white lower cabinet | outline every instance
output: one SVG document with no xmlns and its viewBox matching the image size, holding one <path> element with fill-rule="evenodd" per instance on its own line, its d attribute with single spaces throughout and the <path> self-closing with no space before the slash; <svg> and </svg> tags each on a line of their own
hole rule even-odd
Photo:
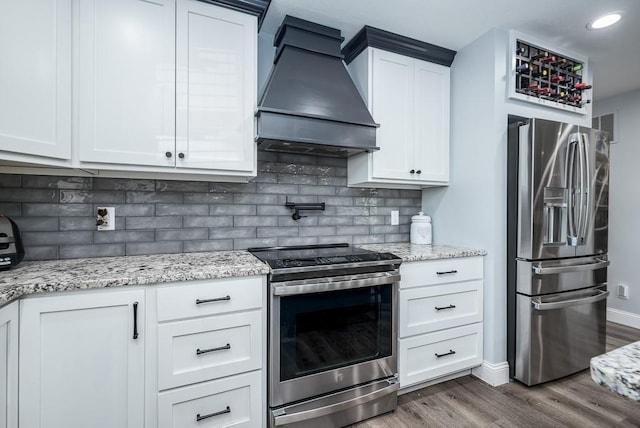
<svg viewBox="0 0 640 428">
<path fill-rule="evenodd" d="M 161 393 L 158 400 L 158 428 L 224 427 L 245 428 L 253 428 L 263 426 L 264 415 L 262 402 L 267 398 L 263 396 L 262 379 L 260 371 L 251 372 Z"/>
<path fill-rule="evenodd" d="M 262 360 L 261 351 L 262 332 L 261 311 L 252 311 L 244 313 L 227 315 L 163 324 L 158 327 L 158 364 L 159 390 L 200 382 L 204 379 L 212 379 L 248 371 L 260 369 Z"/>
<path fill-rule="evenodd" d="M 398 370 L 401 389 L 427 382 L 473 368 L 482 363 L 483 331 L 483 257 L 470 257 L 429 261 L 409 262 L 401 265 L 401 280 L 399 289 Z"/>
<path fill-rule="evenodd" d="M 459 327 L 399 340 L 399 352 L 402 357 L 399 362 L 399 379 L 402 387 L 430 380 L 480 365 L 482 361 L 482 322 Z"/>
<path fill-rule="evenodd" d="M 157 288 L 157 314 L 156 318 L 157 340 L 157 426 L 161 428 L 215 427 L 254 428 L 264 426 L 266 419 L 266 377 L 264 371 L 266 356 L 266 299 L 266 276 L 255 276 L 190 282 L 164 286 Z"/>
<path fill-rule="evenodd" d="M 111 290 L 87 291 L 71 295 L 51 295 L 20 300 L 19 415 L 20 427 L 59 428 L 139 428 L 144 426 L 144 344 L 145 290 Z"/>
<path fill-rule="evenodd" d="M 18 420 L 18 308 L 19 302 L 15 302 L 0 309 L 0 428 L 17 428 Z"/>
</svg>

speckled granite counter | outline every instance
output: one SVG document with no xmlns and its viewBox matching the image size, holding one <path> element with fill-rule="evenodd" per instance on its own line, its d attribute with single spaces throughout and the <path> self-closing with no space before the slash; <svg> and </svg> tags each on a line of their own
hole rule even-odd
<svg viewBox="0 0 640 428">
<path fill-rule="evenodd" d="M 485 256 L 487 251 L 480 249 L 475 249 L 436 244 L 428 245 L 419 245 L 407 243 L 387 243 L 385 244 L 377 244 L 359 245 L 359 247 L 370 250 L 382 252 L 390 252 L 402 258 L 405 262 L 429 260 L 440 259 L 479 256 Z"/>
<path fill-rule="evenodd" d="M 96 288 L 115 287 L 130 285 L 145 285 L 180 281 L 209 279 L 269 274 L 269 268 L 249 253 L 245 251 L 221 251 L 217 252 L 115 257 L 24 262 L 7 271 L 0 271 L 0 306 L 28 294 L 46 292 Z"/>
<path fill-rule="evenodd" d="M 592 358 L 590 363 L 592 379 L 597 383 L 606 387 L 612 391 L 635 400 L 640 401 L 640 341 L 619 348 L 602 355 Z"/>
</svg>

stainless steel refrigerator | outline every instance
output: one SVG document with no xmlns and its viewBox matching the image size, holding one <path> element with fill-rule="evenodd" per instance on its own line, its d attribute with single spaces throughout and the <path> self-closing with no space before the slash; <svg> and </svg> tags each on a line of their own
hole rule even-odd
<svg viewBox="0 0 640 428">
<path fill-rule="evenodd" d="M 508 159 L 508 210 L 507 275 L 508 357 L 511 377 L 529 385 L 550 381 L 588 368 L 591 357 L 605 352 L 607 283 L 608 249 L 608 209 L 609 141 L 606 132 L 575 125 L 539 119 L 509 116 Z"/>
</svg>

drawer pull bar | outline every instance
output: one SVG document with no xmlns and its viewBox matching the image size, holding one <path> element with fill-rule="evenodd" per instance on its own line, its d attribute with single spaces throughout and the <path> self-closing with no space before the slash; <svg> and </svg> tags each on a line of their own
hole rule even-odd
<svg viewBox="0 0 640 428">
<path fill-rule="evenodd" d="M 231 349 L 231 345 L 229 344 L 225 344 L 227 345 L 219 347 L 207 349 L 202 350 L 198 348 L 196 351 L 197 356 L 198 355 L 201 355 L 207 353 L 219 351 L 223 350 L 227 350 Z"/>
<path fill-rule="evenodd" d="M 437 275 L 444 275 L 455 274 L 459 271 L 455 270 L 451 270 L 449 271 L 441 271 L 437 272 L 436 271 Z"/>
<path fill-rule="evenodd" d="M 449 309 L 453 309 L 457 307 L 456 306 L 452 304 L 448 305 L 450 306 L 441 307 L 437 307 L 437 305 L 435 308 L 437 311 Z"/>
<path fill-rule="evenodd" d="M 218 416 L 225 414 L 231 413 L 231 409 L 228 405 L 225 410 L 219 411 L 214 413 L 203 415 L 197 414 L 196 417 L 196 421 L 199 422 L 206 419 L 213 417 Z"/>
<path fill-rule="evenodd" d="M 444 356 L 454 355 L 456 352 L 452 350 L 451 349 L 448 353 L 442 354 L 435 353 L 435 355 L 437 358 L 446 357 Z"/>
<path fill-rule="evenodd" d="M 223 297 L 210 299 L 196 299 L 196 304 L 200 304 L 207 303 L 223 301 L 230 301 L 231 299 L 232 298 L 228 295 Z"/>
</svg>

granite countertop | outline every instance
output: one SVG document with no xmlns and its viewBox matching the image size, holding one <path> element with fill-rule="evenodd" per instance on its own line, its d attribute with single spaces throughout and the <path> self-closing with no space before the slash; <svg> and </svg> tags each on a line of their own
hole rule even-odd
<svg viewBox="0 0 640 428">
<path fill-rule="evenodd" d="M 0 306 L 26 295 L 35 293 L 84 289 L 114 287 L 129 285 L 145 285 L 181 281 L 210 279 L 269 274 L 269 267 L 246 251 L 217 251 L 219 252 L 113 257 L 24 262 L 9 270 L 0 272 Z"/>
<path fill-rule="evenodd" d="M 0 306 L 26 295 L 37 293 L 83 289 L 115 287 L 130 285 L 145 285 L 194 280 L 200 280 L 268 274 L 270 270 L 268 266 L 246 251 L 220 251 L 216 252 L 94 258 L 24 262 L 9 270 L 0 272 Z M 392 252 L 407 262 L 461 257 L 480 256 L 487 254 L 484 250 L 464 248 L 444 245 L 417 245 L 406 243 L 358 245 L 359 247 L 375 251 Z"/>
<path fill-rule="evenodd" d="M 612 391 L 637 401 L 640 401 L 640 341 L 621 347 L 602 355 L 592 358 L 590 363 L 591 369 L 591 376 L 594 381 L 599 384 L 606 387 Z"/>
<path fill-rule="evenodd" d="M 383 244 L 377 244 L 359 245 L 359 247 L 370 250 L 382 252 L 390 252 L 402 258 L 404 262 L 431 260 L 453 258 L 479 256 L 483 256 L 487 254 L 485 250 L 436 244 L 424 245 L 405 243 L 387 243 Z"/>
</svg>

